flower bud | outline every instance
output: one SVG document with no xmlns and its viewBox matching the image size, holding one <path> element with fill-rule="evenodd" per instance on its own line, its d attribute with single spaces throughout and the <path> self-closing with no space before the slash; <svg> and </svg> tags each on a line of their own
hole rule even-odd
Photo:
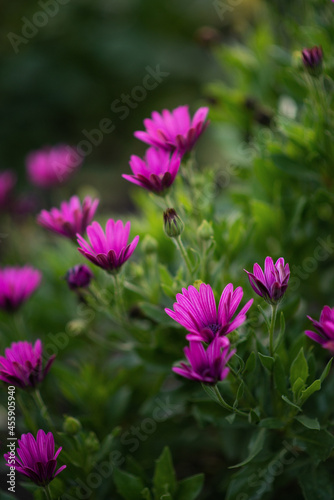
<svg viewBox="0 0 334 500">
<path fill-rule="evenodd" d="M 75 266 L 68 271 L 65 278 L 66 278 L 68 285 L 71 290 L 75 290 L 79 288 L 85 288 L 89 286 L 91 280 L 94 276 L 91 270 L 85 265 L 79 265 Z"/>
<path fill-rule="evenodd" d="M 205 282 L 201 281 L 203 280 L 195 280 L 195 283 L 194 281 L 193 285 L 199 292 L 200 288 L 200 285 Z"/>
<path fill-rule="evenodd" d="M 197 231 L 197 235 L 201 240 L 206 241 L 207 241 L 213 238 L 214 232 L 211 223 L 205 220 L 204 219 L 199 227 L 198 227 Z"/>
<path fill-rule="evenodd" d="M 80 421 L 73 417 L 69 416 L 67 416 L 63 424 L 63 429 L 66 434 L 73 435 L 77 434 L 82 428 Z"/>
<path fill-rule="evenodd" d="M 173 238 L 175 238 L 181 235 L 184 229 L 184 224 L 182 220 L 178 215 L 174 208 L 167 208 L 163 215 L 164 221 L 164 231 L 167 236 Z"/>
<path fill-rule="evenodd" d="M 100 444 L 98 439 L 95 433 L 90 431 L 86 438 L 85 443 L 86 448 L 89 453 L 93 453 L 98 451 L 100 447 Z"/>
<path fill-rule="evenodd" d="M 158 247 L 158 243 L 156 239 L 151 236 L 152 235 L 147 234 L 144 238 L 142 242 L 142 249 L 144 253 L 148 255 L 155 254 L 157 251 Z"/>
<path fill-rule="evenodd" d="M 302 49 L 302 61 L 305 68 L 311 76 L 318 76 L 322 73 L 323 52 L 321 46 L 315 46 L 309 49 Z"/>
</svg>

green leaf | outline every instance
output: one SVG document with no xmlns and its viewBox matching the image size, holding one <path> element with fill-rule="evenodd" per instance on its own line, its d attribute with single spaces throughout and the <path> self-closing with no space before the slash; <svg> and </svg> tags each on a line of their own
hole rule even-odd
<svg viewBox="0 0 334 500">
<path fill-rule="evenodd" d="M 264 365 L 262 366 L 270 371 L 272 371 L 272 370 L 274 363 L 274 359 L 273 357 L 264 355 L 259 352 L 258 355 L 262 365 Z"/>
<path fill-rule="evenodd" d="M 252 351 L 247 360 L 244 368 L 243 374 L 250 373 L 255 370 L 256 364 L 256 356 L 254 351 Z"/>
<path fill-rule="evenodd" d="M 237 394 L 235 400 L 233 404 L 233 408 L 237 408 L 239 400 L 241 399 L 244 393 L 244 383 L 242 380 L 238 388 Z"/>
<path fill-rule="evenodd" d="M 138 477 L 128 473 L 119 469 L 115 469 L 113 475 L 117 490 L 120 495 L 126 500 L 138 500 L 144 487 L 142 480 Z"/>
<path fill-rule="evenodd" d="M 305 500 L 328 500 L 334 498 L 334 486 L 332 474 L 332 470 L 328 471 L 323 465 L 317 467 L 311 466 L 303 467 L 298 475 L 298 481 L 302 491 Z"/>
<path fill-rule="evenodd" d="M 265 312 L 261 306 L 259 305 L 257 306 L 263 317 L 265 322 L 268 329 L 269 331 L 270 329 L 270 323 L 268 318 L 265 313 Z"/>
<path fill-rule="evenodd" d="M 311 384 L 311 385 L 301 392 L 300 403 L 300 404 L 304 404 L 305 401 L 315 392 L 321 389 L 321 381 L 318 379 Z"/>
<path fill-rule="evenodd" d="M 271 154 L 271 158 L 275 166 L 282 171 L 291 176 L 301 178 L 301 175 L 304 179 L 306 177 L 315 179 L 317 177 L 315 173 L 305 170 L 305 164 L 299 163 L 298 160 L 293 159 L 283 154 Z"/>
<path fill-rule="evenodd" d="M 305 427 L 309 429 L 316 430 L 320 430 L 320 426 L 319 422 L 317 418 L 311 418 L 305 415 L 299 415 L 301 416 L 296 416 L 295 419 L 296 420 L 302 424 Z"/>
<path fill-rule="evenodd" d="M 329 374 L 333 359 L 334 358 L 331 358 L 324 369 L 320 378 L 320 382 L 323 383 L 323 382 L 328 375 Z"/>
<path fill-rule="evenodd" d="M 243 461 L 233 466 L 228 467 L 231 469 L 241 467 L 247 464 L 253 460 L 260 452 L 262 450 L 265 439 L 266 433 L 266 429 L 262 428 L 258 432 L 254 434 L 251 440 L 248 449 L 249 447 L 249 454 L 247 458 Z"/>
<path fill-rule="evenodd" d="M 334 438 L 332 434 L 325 430 L 306 430 L 301 434 L 296 437 L 294 441 L 296 445 L 309 454 L 310 457 L 315 464 L 319 464 L 321 461 L 325 461 L 330 455 L 334 448 Z"/>
<path fill-rule="evenodd" d="M 264 419 L 259 422 L 259 427 L 274 429 L 284 428 L 285 424 L 281 419 L 273 417 L 269 417 Z"/>
<path fill-rule="evenodd" d="M 149 303 L 140 303 L 139 306 L 141 310 L 145 315 L 146 316 L 155 322 L 163 325 L 174 326 L 175 326 L 175 321 L 172 320 L 161 307 L 156 306 Z"/>
<path fill-rule="evenodd" d="M 288 404 L 296 409 L 299 409 L 297 410 L 302 411 L 302 409 L 296 404 L 291 401 L 287 396 L 283 395 L 281 396 L 284 401 Z"/>
<path fill-rule="evenodd" d="M 114 434 L 110 432 L 105 438 L 102 443 L 101 442 L 100 448 L 95 457 L 96 462 L 100 462 L 110 451 L 113 443 L 114 438 Z"/>
<path fill-rule="evenodd" d="M 158 500 L 165 494 L 168 493 L 174 494 L 176 487 L 176 479 L 170 451 L 168 447 L 165 447 L 160 457 L 156 461 L 156 465 L 153 480 L 155 498 Z"/>
<path fill-rule="evenodd" d="M 292 389 L 292 391 L 294 395 L 295 400 L 298 401 L 300 392 L 306 386 L 301 378 L 297 378 L 297 379 L 294 383 Z"/>
<path fill-rule="evenodd" d="M 184 479 L 179 482 L 177 491 L 176 500 L 195 500 L 198 496 L 203 488 L 204 478 L 204 474 L 198 474 Z"/>
<path fill-rule="evenodd" d="M 229 422 L 227 423 L 232 424 L 234 422 L 236 415 L 236 413 L 231 413 L 231 414 L 225 417 L 225 419 Z"/>
<path fill-rule="evenodd" d="M 301 348 L 295 359 L 293 361 L 290 368 L 290 382 L 292 388 L 299 377 L 305 384 L 308 376 L 308 365 L 304 355 L 303 348 Z"/>
</svg>

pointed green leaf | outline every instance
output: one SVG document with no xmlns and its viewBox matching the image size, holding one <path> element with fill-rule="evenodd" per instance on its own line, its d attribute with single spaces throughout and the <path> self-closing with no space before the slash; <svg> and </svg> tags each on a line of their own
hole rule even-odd
<svg viewBox="0 0 334 500">
<path fill-rule="evenodd" d="M 177 500 L 195 500 L 201 492 L 203 486 L 204 480 L 204 474 L 198 474 L 181 480 L 178 484 L 177 494 L 175 498 Z"/>
<path fill-rule="evenodd" d="M 259 304 L 258 306 L 257 306 L 263 317 L 265 322 L 268 329 L 269 331 L 270 329 L 270 323 L 268 318 L 265 313 L 263 309 Z"/>
<path fill-rule="evenodd" d="M 301 378 L 297 378 L 297 379 L 294 383 L 292 389 L 292 391 L 294 395 L 294 399 L 297 400 L 298 400 L 300 392 L 305 386 L 305 385 L 302 379 Z"/>
<path fill-rule="evenodd" d="M 156 461 L 156 465 L 153 479 L 154 491 L 156 500 L 160 500 L 161 496 L 167 493 L 174 494 L 176 487 L 176 478 L 173 465 L 170 451 L 168 447 L 165 447 L 160 457 Z"/>
<path fill-rule="evenodd" d="M 113 475 L 117 490 L 120 495 L 125 500 L 138 500 L 143 489 L 144 489 L 144 485 L 141 479 L 138 477 L 119 469 L 115 469 Z"/>
<path fill-rule="evenodd" d="M 274 359 L 273 357 L 264 355 L 259 352 L 258 355 L 262 365 L 264 365 L 262 366 L 270 371 L 272 370 L 274 363 Z"/>
<path fill-rule="evenodd" d="M 244 383 L 245 382 L 241 381 L 240 385 L 239 385 L 235 401 L 234 400 L 233 408 L 237 408 L 239 400 L 241 399 L 244 393 Z"/>
<path fill-rule="evenodd" d="M 247 360 L 245 364 L 245 367 L 243 373 L 246 374 L 246 373 L 250 373 L 255 369 L 256 365 L 256 356 L 254 351 L 252 351 Z"/>
<path fill-rule="evenodd" d="M 301 416 L 296 416 L 295 419 L 296 420 L 302 424 L 304 426 L 309 429 L 316 430 L 320 430 L 320 426 L 319 422 L 317 418 L 311 418 L 305 415 L 299 415 Z"/>
<path fill-rule="evenodd" d="M 334 449 L 334 438 L 332 434 L 325 430 L 307 430 L 301 434 L 298 434 L 295 439 L 295 444 L 303 450 L 308 453 L 312 461 L 316 464 L 326 460 Z"/>
<path fill-rule="evenodd" d="M 329 374 L 333 359 L 334 358 L 331 358 L 324 369 L 320 378 L 320 382 L 323 383 L 323 382 L 328 375 Z"/>
<path fill-rule="evenodd" d="M 266 429 L 262 428 L 255 434 L 254 435 L 251 440 L 249 446 L 249 454 L 247 458 L 243 461 L 233 466 L 228 467 L 231 469 L 241 467 L 247 464 L 253 460 L 260 452 L 263 448 L 263 445 L 265 441 Z"/>
<path fill-rule="evenodd" d="M 332 476 L 332 472 L 323 466 L 317 466 L 319 467 L 312 466 L 302 467 L 298 475 L 298 480 L 305 500 L 328 500 L 334 498 L 334 485 Z"/>
<path fill-rule="evenodd" d="M 296 404 L 292 402 L 289 398 L 284 395 L 281 396 L 284 401 L 288 404 L 296 409 L 299 409 L 297 410 L 302 411 L 302 409 Z"/>
<path fill-rule="evenodd" d="M 321 389 L 321 382 L 318 378 L 318 380 L 315 380 L 311 385 L 301 392 L 300 403 L 301 404 L 302 404 L 315 392 Z"/>
<path fill-rule="evenodd" d="M 290 370 L 290 383 L 292 388 L 294 384 L 298 378 L 301 378 L 303 382 L 306 382 L 308 375 L 308 365 L 306 360 L 304 354 L 303 348 L 302 347 L 294 360 L 291 365 Z"/>
</svg>

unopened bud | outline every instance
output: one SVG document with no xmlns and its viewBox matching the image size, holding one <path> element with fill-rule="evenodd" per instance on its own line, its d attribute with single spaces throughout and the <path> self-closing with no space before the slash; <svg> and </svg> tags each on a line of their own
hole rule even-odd
<svg viewBox="0 0 334 500">
<path fill-rule="evenodd" d="M 75 290 L 79 288 L 85 288 L 89 286 L 91 280 L 94 276 L 91 270 L 87 266 L 83 264 L 79 264 L 70 269 L 67 273 L 65 278 L 66 278 L 68 285 L 71 290 Z"/>
<path fill-rule="evenodd" d="M 63 429 L 66 434 L 74 435 L 78 433 L 82 428 L 80 421 L 73 417 L 69 416 L 67 416 L 63 424 Z"/>
<path fill-rule="evenodd" d="M 321 46 L 315 46 L 309 49 L 302 49 L 302 61 L 305 68 L 311 76 L 318 76 L 322 73 L 323 52 Z"/>
<path fill-rule="evenodd" d="M 158 247 L 158 243 L 156 239 L 151 236 L 152 235 L 147 234 L 144 238 L 142 242 L 142 249 L 144 253 L 148 255 L 155 254 L 157 251 Z"/>
<path fill-rule="evenodd" d="M 208 221 L 204 220 L 203 220 L 200 226 L 198 227 L 197 232 L 197 236 L 202 240 L 207 241 L 213 238 L 214 232 L 212 226 Z"/>
<path fill-rule="evenodd" d="M 85 441 L 85 444 L 88 452 L 90 452 L 90 453 L 98 451 L 100 447 L 100 444 L 98 439 L 95 433 L 90 431 Z"/>
<path fill-rule="evenodd" d="M 195 280 L 195 283 L 194 281 L 193 285 L 199 292 L 200 286 L 200 285 L 204 283 L 202 280 Z"/>
<path fill-rule="evenodd" d="M 163 215 L 164 221 L 164 230 L 165 232 L 168 237 L 175 238 L 181 235 L 184 229 L 184 224 L 182 220 L 178 215 L 174 208 L 167 208 Z"/>
</svg>

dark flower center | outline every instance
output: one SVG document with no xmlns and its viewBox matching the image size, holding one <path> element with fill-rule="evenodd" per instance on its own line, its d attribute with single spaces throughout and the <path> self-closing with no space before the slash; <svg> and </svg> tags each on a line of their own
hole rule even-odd
<svg viewBox="0 0 334 500">
<path fill-rule="evenodd" d="M 208 325 L 208 328 L 212 331 L 215 336 L 220 329 L 222 327 L 218 324 L 212 324 Z"/>
</svg>

